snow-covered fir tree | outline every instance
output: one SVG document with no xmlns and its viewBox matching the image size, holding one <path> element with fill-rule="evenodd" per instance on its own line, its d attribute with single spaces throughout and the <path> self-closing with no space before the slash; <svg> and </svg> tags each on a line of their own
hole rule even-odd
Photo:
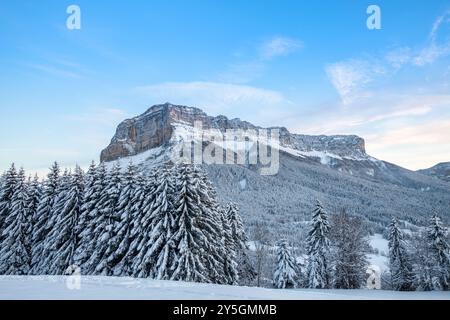
<svg viewBox="0 0 450 320">
<path fill-rule="evenodd" d="M 158 170 L 154 178 L 149 181 L 148 187 L 148 194 L 143 205 L 143 216 L 140 224 L 142 228 L 139 243 L 139 255 L 136 257 L 135 266 L 136 275 L 140 277 L 150 277 L 160 280 L 166 280 L 170 278 L 171 274 L 170 266 L 174 263 L 175 249 L 172 241 L 172 237 L 175 225 L 174 204 L 175 189 L 172 169 L 167 165 Z"/>
<path fill-rule="evenodd" d="M 287 240 L 283 239 L 276 244 L 277 248 L 276 268 L 275 269 L 273 279 L 273 283 L 275 287 L 280 289 L 291 288 L 296 288 L 298 279 L 298 273 L 296 260 L 292 253 L 292 251 Z"/>
<path fill-rule="evenodd" d="M 28 192 L 24 169 L 21 168 L 16 178 L 16 185 L 12 195 L 10 208 L 4 221 L 5 227 L 2 233 L 2 237 L 0 255 L 0 274 L 11 275 L 26 275 L 30 272 L 31 254 L 31 240 L 30 236 L 32 224 L 32 217 L 28 207 Z"/>
<path fill-rule="evenodd" d="M 238 279 L 238 272 L 236 266 L 236 256 L 234 248 L 232 246 L 233 242 L 230 238 L 230 233 L 224 230 L 224 212 L 217 198 L 217 191 L 213 186 L 206 172 L 200 169 L 200 167 L 194 166 L 192 171 L 194 180 L 196 180 L 199 196 L 199 203 L 204 203 L 200 207 L 202 211 L 199 222 L 199 227 L 207 230 L 206 235 L 209 240 L 208 254 L 205 256 L 206 260 L 206 264 L 210 269 L 210 277 L 214 283 L 231 284 L 237 283 Z M 228 236 L 229 241 L 225 244 L 225 238 Z M 224 252 L 229 254 L 224 258 Z"/>
<path fill-rule="evenodd" d="M 101 194 L 98 206 L 99 213 L 92 223 L 96 226 L 94 231 L 97 237 L 95 241 L 95 247 L 91 256 L 83 266 L 83 269 L 89 274 L 112 275 L 112 264 L 108 262 L 108 258 L 112 255 L 115 249 L 114 240 L 113 236 L 115 223 L 120 220 L 117 213 L 117 209 L 122 187 L 122 177 L 121 168 L 119 163 L 115 163 L 112 168 L 107 174 L 106 179 L 106 188 Z"/>
<path fill-rule="evenodd" d="M 48 273 L 56 275 L 65 273 L 69 266 L 75 264 L 74 256 L 79 241 L 77 232 L 76 232 L 83 202 L 84 186 L 84 174 L 80 167 L 76 166 L 74 174 L 68 174 L 62 182 L 54 209 L 54 213 L 52 219 L 56 220 L 52 223 L 53 227 L 46 240 L 46 244 L 51 252 L 46 258 L 45 263 L 49 265 Z"/>
<path fill-rule="evenodd" d="M 55 162 L 52 166 L 46 180 L 44 181 L 42 190 L 41 199 L 37 209 L 33 216 L 34 226 L 33 224 L 32 241 L 32 253 L 31 274 L 37 275 L 42 274 L 46 274 L 48 267 L 49 266 L 42 264 L 50 250 L 45 250 L 46 240 L 48 235 L 52 229 L 51 219 L 55 202 L 60 184 L 60 169 L 58 163 Z"/>
<path fill-rule="evenodd" d="M 428 241 L 435 264 L 435 268 L 434 273 L 438 281 L 439 286 L 442 290 L 447 291 L 450 289 L 450 247 L 447 241 L 448 230 L 443 224 L 440 218 L 435 214 L 431 219 L 429 225 L 427 229 Z"/>
<path fill-rule="evenodd" d="M 333 287 L 339 289 L 358 289 L 365 285 L 367 277 L 366 272 L 368 264 L 367 257 L 369 246 L 366 233 L 363 227 L 361 218 L 348 214 L 344 209 L 342 212 L 331 216 L 330 238 L 332 246 L 333 283 Z"/>
<path fill-rule="evenodd" d="M 139 253 L 139 246 L 142 235 L 141 221 L 143 216 L 146 212 L 144 212 L 144 205 L 149 202 L 151 202 L 152 194 L 154 192 L 153 185 L 150 181 L 149 177 L 144 177 L 140 174 L 136 174 L 135 178 L 133 195 L 130 201 L 130 208 L 129 210 L 130 220 L 128 228 L 128 248 L 120 263 L 120 269 L 125 270 L 126 274 L 130 276 L 134 275 L 136 271 L 135 269 L 136 257 Z M 147 211 L 148 207 L 146 207 Z"/>
<path fill-rule="evenodd" d="M 439 288 L 438 279 L 434 276 L 434 272 L 435 265 L 433 255 L 430 246 L 429 247 L 427 236 L 425 232 L 419 232 L 413 236 L 412 243 L 411 247 L 414 248 L 412 256 L 414 277 L 414 281 L 416 289 L 420 291 L 429 291 L 434 290 Z"/>
<path fill-rule="evenodd" d="M 308 258 L 306 272 L 306 276 L 307 286 L 310 288 L 330 288 L 330 245 L 329 236 L 330 226 L 328 220 L 328 215 L 323 208 L 322 204 L 318 200 L 313 215 L 310 229 L 307 238 L 307 252 Z"/>
<path fill-rule="evenodd" d="M 136 190 L 136 168 L 131 162 L 123 175 L 120 196 L 114 214 L 115 223 L 113 227 L 113 233 L 110 240 L 110 246 L 109 255 L 107 258 L 107 263 L 111 269 L 113 275 L 131 275 L 132 271 L 132 261 L 126 256 L 128 251 L 131 240 L 130 234 L 132 225 L 133 211 L 134 205 L 132 201 Z"/>
<path fill-rule="evenodd" d="M 6 176 L 6 172 L 3 172 L 0 176 L 0 195 L 1 195 L 3 188 L 4 182 L 5 184 Z"/>
<path fill-rule="evenodd" d="M 218 201 L 217 196 L 217 192 L 210 180 L 205 172 L 198 169 L 194 171 L 201 184 L 205 187 L 199 190 L 204 190 L 204 199 L 206 207 L 210 209 L 208 211 L 211 215 L 211 219 L 215 221 L 218 225 L 222 235 L 222 239 L 221 244 L 225 250 L 225 254 L 222 254 L 223 258 L 223 276 L 218 276 L 224 279 L 219 281 L 231 285 L 236 285 L 239 280 L 239 272 L 237 262 L 237 250 L 235 241 L 234 241 L 230 223 L 228 216 L 227 207 L 223 208 Z"/>
<path fill-rule="evenodd" d="M 241 284 L 248 284 L 252 282 L 256 277 L 256 273 L 253 267 L 249 257 L 248 238 L 245 231 L 242 219 L 241 218 L 237 204 L 233 203 L 229 203 L 226 207 L 226 215 L 229 225 L 230 225 L 231 237 L 233 240 L 234 249 L 236 253 L 236 260 L 238 264 L 238 270 L 239 280 Z"/>
<path fill-rule="evenodd" d="M 394 218 L 389 226 L 389 233 L 388 242 L 389 250 L 389 262 L 392 281 L 392 286 L 394 290 L 403 291 L 409 291 L 414 290 L 414 277 L 411 260 L 406 243 L 405 244 L 403 233 L 399 226 L 398 220 Z"/>
<path fill-rule="evenodd" d="M 86 262 L 92 258 L 100 235 L 100 223 L 104 218 L 101 205 L 100 204 L 102 195 L 107 189 L 107 170 L 104 162 L 97 167 L 92 163 L 85 177 L 85 182 L 83 202 L 79 221 L 76 232 L 79 236 L 79 244 L 77 250 L 76 249 L 75 261 L 77 265 L 81 266 L 82 273 L 87 274 L 94 274 L 95 267 L 86 268 L 90 264 Z"/>
<path fill-rule="evenodd" d="M 75 232 L 79 235 L 79 241 L 75 253 L 74 260 L 76 265 L 82 266 L 92 253 L 93 252 L 89 252 L 90 246 L 89 246 L 93 236 L 93 231 L 91 221 L 91 214 L 95 216 L 97 209 L 96 205 L 99 198 L 98 192 L 95 187 L 97 175 L 97 168 L 94 161 L 92 161 L 85 175 L 83 201 L 77 223 Z M 81 269 L 82 273 L 86 275 L 86 270 Z"/>
<path fill-rule="evenodd" d="M 38 223 L 36 214 L 39 204 L 42 198 L 42 188 L 40 183 L 39 178 L 36 174 L 33 179 L 29 176 L 28 183 L 28 201 L 27 206 L 28 210 L 32 216 L 32 222 L 33 228 L 34 230 L 34 226 Z"/>
<path fill-rule="evenodd" d="M 198 169 L 189 165 L 181 164 L 176 167 L 176 179 L 177 197 L 175 203 L 175 210 L 176 220 L 173 238 L 176 253 L 171 268 L 174 272 L 171 276 L 172 280 L 199 282 L 226 283 L 225 279 L 223 259 L 221 255 L 225 251 L 222 240 L 222 233 L 219 213 L 212 210 L 207 206 L 210 202 L 208 188 L 199 177 Z"/>
<path fill-rule="evenodd" d="M 13 194 L 16 187 L 17 181 L 17 171 L 15 167 L 14 162 L 10 168 L 5 174 L 3 179 L 4 179 L 1 187 L 0 194 L 0 242 L 1 242 L 3 231 L 5 227 L 5 218 L 9 215 L 10 211 L 11 203 Z"/>
<path fill-rule="evenodd" d="M 237 246 L 231 229 L 231 225 L 228 217 L 227 210 L 217 207 L 216 210 L 220 210 L 221 219 L 222 227 L 222 240 L 226 251 L 224 258 L 224 271 L 226 278 L 226 283 L 230 285 L 237 285 L 239 280 L 239 271 L 237 261 Z"/>
</svg>

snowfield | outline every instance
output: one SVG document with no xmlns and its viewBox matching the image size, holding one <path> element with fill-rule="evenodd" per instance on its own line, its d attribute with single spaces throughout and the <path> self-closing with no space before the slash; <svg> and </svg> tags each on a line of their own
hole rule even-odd
<svg viewBox="0 0 450 320">
<path fill-rule="evenodd" d="M 106 299 L 119 300 L 237 300 L 355 300 L 363 299 L 384 300 L 428 299 L 443 300 L 450 300 L 450 292 L 435 291 L 431 292 L 400 292 L 376 290 L 324 290 L 302 289 L 284 289 L 286 290 L 204 284 L 167 281 L 159 281 L 144 279 L 92 276 L 81 277 L 79 289 L 74 289 L 77 285 L 75 278 L 64 276 L 0 276 L 0 299 L 5 300 L 45 300 L 49 299 L 62 300 L 102 300 Z"/>
</svg>

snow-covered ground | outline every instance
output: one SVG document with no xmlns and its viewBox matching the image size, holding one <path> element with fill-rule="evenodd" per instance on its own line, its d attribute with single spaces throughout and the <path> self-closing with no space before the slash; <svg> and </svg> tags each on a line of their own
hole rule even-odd
<svg viewBox="0 0 450 320">
<path fill-rule="evenodd" d="M 370 264 L 378 267 L 381 272 L 388 270 L 388 262 L 389 264 L 388 257 L 389 252 L 388 245 L 388 241 L 383 238 L 381 234 L 375 234 L 369 237 L 369 243 L 372 248 L 378 250 L 378 254 L 369 254 L 368 259 Z"/>
<path fill-rule="evenodd" d="M 159 300 L 273 300 L 280 299 L 284 300 L 309 299 L 319 300 L 352 299 L 367 299 L 382 300 L 393 299 L 441 299 L 450 300 L 450 292 L 399 292 L 376 290 L 329 290 L 289 289 L 285 290 L 201 284 L 143 279 L 108 277 L 81 277 L 78 290 L 76 278 L 61 276 L 0 276 L 0 299 L 5 300 L 25 299 L 38 300 L 52 299 L 63 300 L 75 300 L 79 299 L 98 300 L 106 299 Z"/>
</svg>

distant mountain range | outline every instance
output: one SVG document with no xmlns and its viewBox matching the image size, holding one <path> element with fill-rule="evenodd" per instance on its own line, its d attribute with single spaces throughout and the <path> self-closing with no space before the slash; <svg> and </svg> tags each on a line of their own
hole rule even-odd
<svg viewBox="0 0 450 320">
<path fill-rule="evenodd" d="M 443 162 L 445 163 L 440 163 L 428 169 L 419 170 L 420 173 L 434 177 L 441 179 L 445 181 L 450 182 L 450 162 Z"/>
<path fill-rule="evenodd" d="M 263 176 L 259 174 L 260 165 L 204 165 L 223 200 L 236 202 L 240 205 L 242 214 L 250 228 L 260 221 L 288 235 L 302 232 L 302 225 L 309 219 L 315 199 L 319 199 L 329 211 L 337 211 L 343 208 L 365 217 L 373 229 L 379 231 L 387 224 L 391 217 L 396 216 L 413 226 L 421 224 L 434 212 L 440 213 L 444 220 L 450 220 L 450 199 L 449 164 L 440 164 L 430 169 L 414 172 L 391 163 L 374 158 L 366 153 L 364 140 L 356 135 L 318 136 L 294 134 L 282 127 L 276 127 L 280 133 L 280 143 L 274 147 L 280 151 L 280 170 L 275 176 Z M 195 121 L 201 121 L 205 129 L 215 129 L 222 134 L 227 129 L 239 129 L 252 130 L 263 129 L 248 122 L 223 116 L 212 117 L 197 108 L 167 104 L 153 106 L 140 116 L 123 121 L 119 126 L 109 145 L 101 153 L 101 161 L 110 163 L 119 160 L 124 166 L 131 160 L 145 170 L 155 167 L 168 160 L 171 154 L 193 128 Z"/>
</svg>

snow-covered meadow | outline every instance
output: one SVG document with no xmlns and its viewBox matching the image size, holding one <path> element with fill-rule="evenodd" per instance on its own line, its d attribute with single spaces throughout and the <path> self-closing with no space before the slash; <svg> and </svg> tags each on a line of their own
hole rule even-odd
<svg viewBox="0 0 450 320">
<path fill-rule="evenodd" d="M 119 300 L 228 300 L 361 300 L 398 300 L 415 299 L 450 300 L 450 292 L 437 291 L 429 292 L 402 292 L 378 290 L 325 290 L 303 289 L 273 289 L 192 283 L 185 282 L 165 281 L 119 277 L 83 276 L 80 280 L 78 290 L 76 279 L 66 276 L 0 276 L 0 300 L 17 300 L 21 299 L 34 300 L 46 300 L 50 299 L 61 300 L 102 300 L 106 299 Z"/>
</svg>

